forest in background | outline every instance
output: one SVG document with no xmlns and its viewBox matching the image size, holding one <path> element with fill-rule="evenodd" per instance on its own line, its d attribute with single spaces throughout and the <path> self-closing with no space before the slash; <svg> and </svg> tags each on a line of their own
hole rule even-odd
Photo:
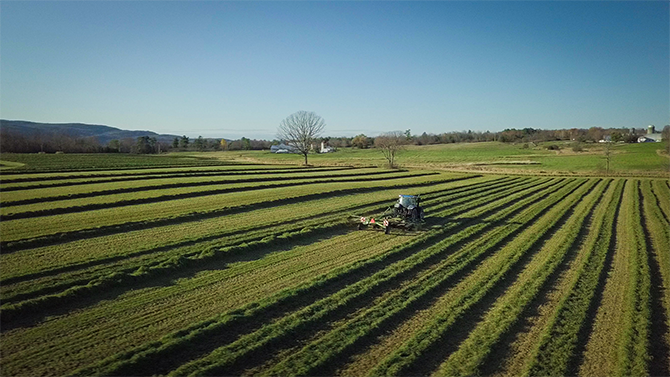
<svg viewBox="0 0 670 377">
<path fill-rule="evenodd" d="M 257 140 L 244 137 L 237 140 L 227 140 L 223 138 L 190 138 L 186 136 L 161 135 L 148 131 L 125 131 L 105 126 L 88 126 L 92 127 L 103 127 L 118 131 L 115 135 L 124 135 L 124 132 L 134 134 L 145 132 L 147 135 L 109 139 L 110 132 L 98 135 L 81 132 L 82 125 L 52 129 L 32 129 L 27 131 L 16 127 L 6 127 L 3 120 L 3 125 L 0 129 L 0 151 L 14 153 L 118 153 L 151 154 L 174 151 L 264 150 L 268 150 L 273 145 L 280 144 L 280 140 Z M 547 130 L 530 128 L 518 129 L 508 129 L 498 132 L 464 131 L 446 132 L 438 134 L 429 133 L 413 134 L 410 129 L 404 131 L 405 143 L 409 145 L 424 145 L 485 142 L 496 141 L 507 143 L 519 143 L 557 141 L 596 142 L 603 140 L 632 143 L 648 131 L 644 128 L 610 128 L 592 127 L 588 129 L 573 128 L 569 129 Z M 322 137 L 317 140 L 317 145 L 322 142 L 333 149 L 351 147 L 363 149 L 373 147 L 375 138 L 360 134 L 353 137 Z M 670 134 L 670 124 L 663 128 L 664 139 L 668 139 Z"/>
</svg>

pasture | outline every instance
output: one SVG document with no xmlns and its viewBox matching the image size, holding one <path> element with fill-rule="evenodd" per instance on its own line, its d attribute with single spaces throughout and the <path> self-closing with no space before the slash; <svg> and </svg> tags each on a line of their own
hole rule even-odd
<svg viewBox="0 0 670 377">
<path fill-rule="evenodd" d="M 104 162 L 66 156 L 45 166 L 38 156 L 2 155 L 2 159 L 26 165 L 1 172 L 0 223 L 0 373 L 4 376 L 125 375 L 341 375 L 345 376 L 452 375 L 670 375 L 670 183 L 667 178 L 498 175 L 424 169 L 389 170 L 374 166 L 361 150 L 360 166 L 345 166 L 333 156 L 310 156 L 310 163 L 333 162 L 332 166 L 263 165 L 254 160 L 261 152 L 213 156 L 108 157 Z M 427 222 L 421 231 L 357 230 L 351 216 L 380 216 L 400 194 L 421 194 Z M 533 158 L 518 148 L 508 154 L 510 160 Z M 422 161 L 424 167 L 436 162 L 429 153 Z"/>
<path fill-rule="evenodd" d="M 492 142 L 427 145 L 421 146 L 411 145 L 399 154 L 397 161 L 401 167 L 507 174 L 581 176 L 606 175 L 606 165 L 602 144 L 582 143 L 583 152 L 576 152 L 571 149 L 575 142 L 557 141 L 540 143 L 536 145 L 527 143 L 515 144 Z M 670 177 L 670 156 L 663 151 L 668 142 L 661 143 L 621 144 L 613 144 L 610 171 L 610 175 L 627 176 Z M 376 166 L 383 167 L 386 163 L 381 153 L 375 149 L 342 148 L 336 152 L 325 154 L 314 154 L 309 157 L 310 164 L 329 166 L 336 165 Z M 301 156 L 292 154 L 273 154 L 268 151 L 226 151 L 213 153 L 177 153 L 173 156 L 192 157 L 214 157 L 226 161 L 302 164 Z M 547 150 L 549 145 L 557 146 L 560 150 Z"/>
</svg>

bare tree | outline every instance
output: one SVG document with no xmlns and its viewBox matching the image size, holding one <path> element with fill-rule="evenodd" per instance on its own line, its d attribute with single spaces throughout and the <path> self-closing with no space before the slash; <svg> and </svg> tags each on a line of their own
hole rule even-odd
<svg viewBox="0 0 670 377">
<path fill-rule="evenodd" d="M 396 155 L 403 149 L 406 142 L 406 137 L 404 133 L 398 131 L 394 131 L 377 136 L 374 140 L 374 146 L 380 150 L 388 162 L 390 168 L 395 168 L 395 163 Z"/>
<path fill-rule="evenodd" d="M 606 175 L 609 176 L 610 166 L 612 155 L 612 143 L 610 142 L 605 142 L 604 149 L 604 153 L 606 164 Z"/>
<path fill-rule="evenodd" d="M 300 111 L 290 115 L 281 122 L 278 131 L 277 138 L 284 141 L 289 145 L 293 147 L 303 155 L 305 160 L 304 164 L 307 165 L 308 161 L 307 156 L 312 147 L 312 145 L 316 138 L 319 137 L 325 126 L 324 120 L 314 112 Z"/>
</svg>

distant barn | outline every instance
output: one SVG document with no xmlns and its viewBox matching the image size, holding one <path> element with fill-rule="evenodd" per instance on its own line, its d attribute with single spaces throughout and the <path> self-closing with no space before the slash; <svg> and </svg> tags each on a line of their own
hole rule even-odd
<svg viewBox="0 0 670 377">
<path fill-rule="evenodd" d="M 662 140 L 662 134 L 655 131 L 655 126 L 653 125 L 649 125 L 647 129 L 647 134 L 638 138 L 638 143 L 651 142 L 661 142 Z"/>
<path fill-rule="evenodd" d="M 271 148 L 271 152 L 274 153 L 297 153 L 297 149 L 294 146 L 288 145 L 282 143 L 278 145 L 272 145 Z"/>
</svg>

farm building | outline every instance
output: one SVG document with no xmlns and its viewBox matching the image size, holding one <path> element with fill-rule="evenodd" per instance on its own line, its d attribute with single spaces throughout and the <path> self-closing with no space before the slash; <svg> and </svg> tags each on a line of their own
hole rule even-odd
<svg viewBox="0 0 670 377">
<path fill-rule="evenodd" d="M 287 145 L 282 143 L 278 145 L 272 145 L 271 148 L 271 152 L 274 153 L 296 153 L 297 151 L 295 147 L 290 145 Z"/>
<path fill-rule="evenodd" d="M 647 135 L 638 137 L 637 141 L 639 142 L 637 143 L 654 142 L 661 142 L 662 140 L 661 134 L 649 134 Z"/>
<path fill-rule="evenodd" d="M 319 153 L 329 153 L 334 151 L 332 147 L 328 146 L 327 147 L 323 141 L 321 143 L 321 147 Z"/>
<path fill-rule="evenodd" d="M 647 129 L 647 134 L 638 138 L 638 143 L 651 142 L 661 142 L 662 140 L 662 134 L 655 131 L 655 126 L 653 125 L 649 125 Z"/>
</svg>

